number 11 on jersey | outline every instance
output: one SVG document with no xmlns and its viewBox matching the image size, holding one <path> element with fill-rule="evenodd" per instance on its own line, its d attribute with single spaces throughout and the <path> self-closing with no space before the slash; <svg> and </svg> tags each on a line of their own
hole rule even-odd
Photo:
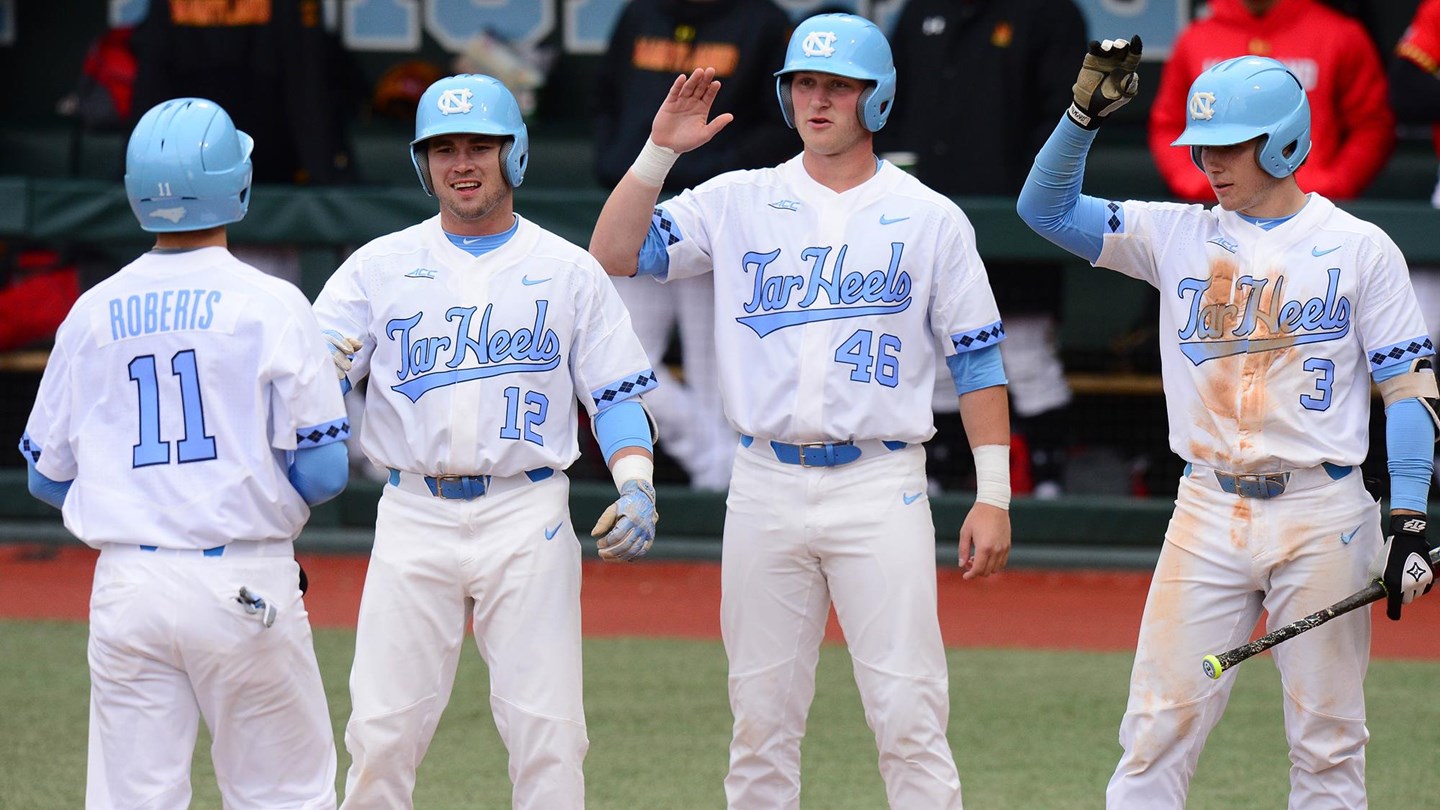
<svg viewBox="0 0 1440 810">
<path fill-rule="evenodd" d="M 154 355 L 142 355 L 134 358 L 128 365 L 129 377 L 138 386 L 138 443 L 133 446 L 132 466 L 137 468 L 170 462 L 170 442 L 160 439 L 161 413 L 159 383 Z M 176 353 L 171 360 L 172 375 L 179 378 L 184 435 L 177 445 L 178 463 L 210 460 L 218 457 L 214 437 L 206 434 L 202 398 L 194 350 L 188 349 Z"/>
</svg>

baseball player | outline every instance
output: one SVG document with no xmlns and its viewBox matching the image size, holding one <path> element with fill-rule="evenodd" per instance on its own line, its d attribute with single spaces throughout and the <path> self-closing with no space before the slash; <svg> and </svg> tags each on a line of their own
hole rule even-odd
<svg viewBox="0 0 1440 810">
<path fill-rule="evenodd" d="M 1141 44 L 1138 38 L 1092 43 L 1074 88 L 1074 102 L 1040 152 L 1018 202 L 1020 214 L 1036 231 L 1090 262 L 1148 282 L 1160 291 L 1160 351 L 1172 449 L 1187 462 L 1144 612 L 1120 742 L 1125 750 L 1106 792 L 1110 808 L 1181 808 L 1206 737 L 1222 714 L 1235 677 L 1212 682 L 1195 663 L 1205 651 L 1232 648 L 1248 639 L 1263 609 L 1272 628 L 1289 623 L 1358 590 L 1379 575 L 1388 589 L 1387 615 L 1398 620 L 1404 605 L 1431 588 L 1425 515 L 1437 396 L 1432 344 L 1411 288 L 1404 259 L 1382 229 L 1344 213 L 1319 194 L 1301 192 L 1293 176 L 1311 145 L 1308 103 L 1299 80 L 1280 61 L 1244 56 L 1219 63 L 1195 78 L 1188 95 L 1186 128 L 1175 144 L 1186 148 L 1213 188 L 1219 206 L 1104 200 L 1080 195 L 1084 158 L 1099 125 L 1135 94 Z M 1285 689 L 1285 720 L 1291 763 L 1290 808 L 1363 808 L 1366 731 L 1362 684 L 1369 657 L 1370 615 L 1357 610 L 1273 650 Z M 1390 539 L 1382 540 L 1377 502 L 1365 490 L 1357 467 L 1367 455 L 1372 378 L 1384 399 L 1391 492 Z"/>
<path fill-rule="evenodd" d="M 334 738 L 302 595 L 304 585 L 292 545 L 314 505 L 339 494 L 349 475 L 344 443 L 350 427 L 309 302 L 296 288 L 240 262 L 227 251 L 227 225 L 245 217 L 251 190 L 251 141 L 213 101 L 183 97 L 161 103 L 141 117 L 127 144 L 125 187 L 142 229 L 156 234 L 155 248 L 82 295 L 60 327 L 20 448 L 27 458 L 31 493 L 63 510 L 65 526 L 99 553 L 93 584 L 88 652 L 91 682 L 87 808 L 189 808 L 191 759 L 201 717 L 213 734 L 212 759 L 226 808 L 335 808 Z"/>
<path fill-rule="evenodd" d="M 649 141 L 602 210 L 590 248 L 610 273 L 676 279 L 710 272 L 716 293 L 716 332 L 723 399 L 728 419 L 742 436 L 727 503 L 722 566 L 722 633 L 729 660 L 729 695 L 735 723 L 725 790 L 731 808 L 797 808 L 800 789 L 800 752 L 819 648 L 832 600 L 847 641 L 892 807 L 959 808 L 960 784 L 946 735 L 949 706 L 946 663 L 936 614 L 935 541 L 921 444 L 934 433 L 930 408 L 938 339 L 943 341 L 981 481 L 978 497 L 959 534 L 959 551 L 969 579 L 1002 569 L 1009 553 L 1008 410 L 998 344 L 1004 333 L 967 218 L 952 202 L 873 154 L 872 141 L 891 111 L 896 79 L 889 44 L 873 23 L 854 15 L 813 16 L 796 26 L 776 81 L 780 105 L 805 144 L 802 154 L 775 168 L 725 173 L 654 207 L 666 173 L 678 155 L 700 147 L 732 120 L 728 112 L 706 122 L 718 87 L 710 68 L 677 77 L 654 122 Z"/>
<path fill-rule="evenodd" d="M 621 494 L 592 530 L 604 560 L 630 560 L 647 553 L 656 525 L 651 426 L 638 397 L 655 386 L 655 378 L 612 283 L 588 253 L 514 214 L 513 191 L 523 180 L 529 157 L 527 130 L 513 95 L 494 77 L 471 74 L 440 78 L 424 92 L 418 106 L 412 156 L 422 187 L 439 200 L 439 216 L 368 243 L 341 265 L 314 304 L 346 386 L 370 375 L 360 442 L 369 459 L 390 473 L 378 506 L 375 540 L 359 613 L 346 742 L 351 758 L 344 808 L 410 808 L 417 770 L 448 700 L 468 620 L 489 669 L 494 722 L 509 752 L 514 808 L 581 808 L 584 802 L 582 763 L 588 744 L 582 704 L 579 543 L 568 512 L 568 480 L 563 470 L 578 458 L 576 397 L 584 402 Z"/>
</svg>

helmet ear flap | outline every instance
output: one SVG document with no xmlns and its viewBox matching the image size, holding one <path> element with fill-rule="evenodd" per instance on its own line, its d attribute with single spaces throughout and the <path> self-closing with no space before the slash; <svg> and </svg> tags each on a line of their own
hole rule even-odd
<svg viewBox="0 0 1440 810">
<path fill-rule="evenodd" d="M 791 92 L 790 75 L 783 75 L 776 78 L 777 94 L 785 123 L 792 129 L 796 128 L 793 100 Z"/>
</svg>

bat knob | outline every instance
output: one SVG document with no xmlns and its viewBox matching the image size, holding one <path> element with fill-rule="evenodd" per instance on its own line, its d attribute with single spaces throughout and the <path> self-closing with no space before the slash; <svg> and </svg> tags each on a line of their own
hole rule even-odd
<svg viewBox="0 0 1440 810">
<path fill-rule="evenodd" d="M 1212 680 L 1218 680 L 1225 669 L 1218 657 L 1214 655 L 1206 655 L 1202 661 L 1202 667 L 1205 674 Z"/>
</svg>

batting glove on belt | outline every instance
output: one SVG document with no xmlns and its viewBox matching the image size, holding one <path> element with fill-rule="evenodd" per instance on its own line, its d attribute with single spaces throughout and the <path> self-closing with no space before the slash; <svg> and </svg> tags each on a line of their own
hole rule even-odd
<svg viewBox="0 0 1440 810">
<path fill-rule="evenodd" d="M 1091 41 L 1076 82 L 1073 87 L 1074 101 L 1067 111 L 1068 116 L 1078 125 L 1088 130 L 1095 130 L 1105 118 L 1137 96 L 1139 80 L 1135 72 L 1141 59 L 1142 44 L 1139 36 L 1135 35 L 1128 41 L 1121 39 L 1098 41 Z"/>
<path fill-rule="evenodd" d="M 363 344 L 360 340 L 344 336 L 334 330 L 325 330 L 321 332 L 327 341 L 332 360 L 336 368 L 337 377 L 343 379 L 352 367 L 355 353 L 359 351 Z"/>
<path fill-rule="evenodd" d="M 1427 519 L 1421 515 L 1398 514 L 1390 517 L 1390 536 L 1386 539 L 1385 557 L 1386 561 L 1382 579 L 1387 594 L 1386 615 L 1391 620 L 1400 620 L 1402 606 L 1430 591 L 1434 581 L 1434 575 L 1428 554 L 1430 548 L 1425 538 Z"/>
<path fill-rule="evenodd" d="M 653 543 L 658 516 L 656 509 L 656 495 L 653 485 L 640 479 L 629 479 L 621 486 L 620 496 L 600 517 L 590 534 L 598 539 L 597 546 L 601 558 L 608 561 L 631 561 L 645 555 Z"/>
</svg>

